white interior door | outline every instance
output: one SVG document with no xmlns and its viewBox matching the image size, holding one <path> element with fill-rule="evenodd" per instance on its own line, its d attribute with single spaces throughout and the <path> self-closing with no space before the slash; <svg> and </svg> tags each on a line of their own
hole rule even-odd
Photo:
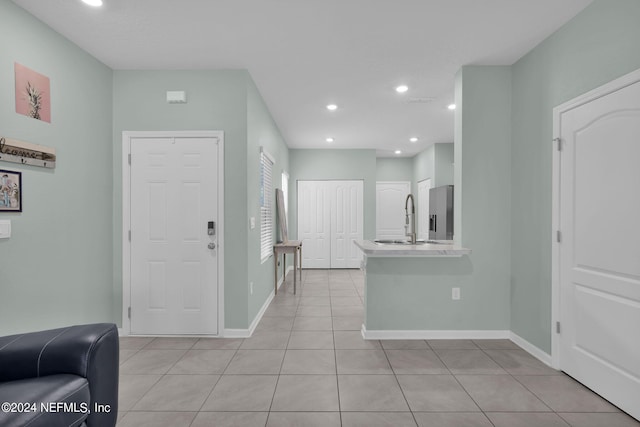
<svg viewBox="0 0 640 427">
<path fill-rule="evenodd" d="M 560 368 L 633 416 L 640 419 L 640 170 L 638 166 L 640 155 L 640 72 L 636 82 L 559 113 L 559 126 L 562 149 L 560 153 L 560 217 L 559 221 L 562 238 L 559 245 L 560 291 Z"/>
<path fill-rule="evenodd" d="M 330 208 L 329 189 L 325 181 L 298 181 L 298 239 L 302 241 L 303 247 L 303 257 L 302 264 L 304 268 L 330 268 Z"/>
<path fill-rule="evenodd" d="M 431 179 L 426 179 L 418 182 L 418 193 L 417 202 L 418 206 L 417 215 L 418 239 L 428 240 L 429 236 L 429 191 L 432 187 Z"/>
<path fill-rule="evenodd" d="M 353 241 L 363 239 L 363 181 L 328 181 L 331 195 L 331 268 L 359 268 L 362 257 L 362 253 L 355 245 Z"/>
<path fill-rule="evenodd" d="M 405 226 L 405 210 L 404 208 L 407 195 L 411 193 L 411 182 L 400 181 L 396 182 L 376 182 L 376 239 L 406 239 Z"/>
<path fill-rule="evenodd" d="M 212 249 L 207 245 L 216 244 L 216 235 L 208 235 L 208 222 L 218 222 L 218 140 L 214 138 L 141 138 L 130 138 L 131 167 L 130 171 L 131 283 L 131 333 L 156 335 L 169 334 L 218 334 L 218 248 Z"/>
</svg>

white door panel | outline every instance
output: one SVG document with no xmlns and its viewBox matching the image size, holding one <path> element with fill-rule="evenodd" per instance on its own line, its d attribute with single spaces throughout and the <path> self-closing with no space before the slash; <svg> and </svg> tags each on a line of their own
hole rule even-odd
<svg viewBox="0 0 640 427">
<path fill-rule="evenodd" d="M 560 113 L 560 129 L 563 148 L 560 157 L 560 228 L 564 236 L 559 248 L 560 284 L 560 317 L 562 328 L 560 343 L 560 364 L 562 369 L 635 417 L 640 418 L 640 341 L 637 337 L 640 324 L 640 208 L 640 169 L 637 165 L 640 156 L 640 82 Z"/>
<path fill-rule="evenodd" d="M 332 195 L 331 224 L 331 268 L 359 268 L 362 257 L 360 252 L 354 244 L 355 240 L 362 239 L 363 233 L 363 181 L 328 181 L 328 186 Z"/>
<path fill-rule="evenodd" d="M 298 239 L 302 241 L 304 250 L 302 252 L 303 256 L 302 265 L 306 268 L 330 268 L 330 203 L 328 199 L 328 189 L 317 182 L 311 181 L 298 181 Z"/>
<path fill-rule="evenodd" d="M 352 241 L 363 238 L 363 181 L 298 181 L 298 237 L 303 243 L 303 257 L 302 264 L 304 268 L 358 268 L 362 257 Z"/>
<path fill-rule="evenodd" d="M 212 250 L 207 247 L 215 239 L 207 234 L 208 221 L 217 221 L 218 198 L 217 191 L 218 144 L 215 138 L 131 138 L 131 206 L 131 334 L 218 334 L 217 250 Z"/>
<path fill-rule="evenodd" d="M 404 208 L 407 195 L 411 193 L 411 186 L 410 182 L 399 181 L 397 182 L 376 182 L 376 239 L 406 239 L 405 226 L 405 212 Z"/>
<path fill-rule="evenodd" d="M 429 190 L 432 188 L 431 179 L 425 179 L 425 180 L 418 182 L 418 194 L 417 203 L 418 205 L 417 212 L 418 239 L 428 240 L 429 236 Z"/>
</svg>

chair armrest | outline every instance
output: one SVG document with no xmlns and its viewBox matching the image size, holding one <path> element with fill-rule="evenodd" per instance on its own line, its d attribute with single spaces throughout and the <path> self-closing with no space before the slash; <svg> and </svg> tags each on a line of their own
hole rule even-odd
<svg viewBox="0 0 640 427">
<path fill-rule="evenodd" d="M 114 423 L 111 425 L 111 416 L 92 413 L 88 420 L 88 426 L 114 425 L 117 414 L 119 362 L 119 342 L 117 329 L 114 324 L 90 324 L 10 336 L 0 338 L 0 382 L 39 377 L 56 374 L 73 374 L 86 378 L 89 383 L 91 402 L 110 406 Z"/>
</svg>

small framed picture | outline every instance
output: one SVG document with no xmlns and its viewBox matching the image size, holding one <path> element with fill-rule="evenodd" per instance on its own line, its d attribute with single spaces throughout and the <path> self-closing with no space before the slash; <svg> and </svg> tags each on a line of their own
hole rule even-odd
<svg viewBox="0 0 640 427">
<path fill-rule="evenodd" d="M 4 170 L 0 170 L 0 212 L 22 212 L 22 187 L 21 172 Z"/>
</svg>

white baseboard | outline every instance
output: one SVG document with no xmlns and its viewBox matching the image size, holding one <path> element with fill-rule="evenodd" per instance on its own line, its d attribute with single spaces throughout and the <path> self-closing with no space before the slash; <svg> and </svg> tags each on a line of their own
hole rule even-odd
<svg viewBox="0 0 640 427">
<path fill-rule="evenodd" d="M 551 355 L 545 352 L 536 346 L 532 344 L 518 335 L 511 331 L 509 338 L 516 344 L 548 366 L 552 368 L 552 359 Z"/>
<path fill-rule="evenodd" d="M 509 339 L 511 332 L 506 330 L 368 330 L 363 324 L 361 332 L 364 339 L 395 340 L 418 339 Z"/>
<path fill-rule="evenodd" d="M 256 328 L 263 316 L 274 297 L 276 293 L 272 290 L 268 297 L 265 301 L 263 305 L 255 317 L 248 329 L 229 329 L 225 328 L 223 334 L 223 338 L 247 338 L 251 337 Z"/>
<path fill-rule="evenodd" d="M 123 328 L 118 328 L 118 335 L 121 336 L 128 336 L 128 333 L 125 332 Z"/>
</svg>

